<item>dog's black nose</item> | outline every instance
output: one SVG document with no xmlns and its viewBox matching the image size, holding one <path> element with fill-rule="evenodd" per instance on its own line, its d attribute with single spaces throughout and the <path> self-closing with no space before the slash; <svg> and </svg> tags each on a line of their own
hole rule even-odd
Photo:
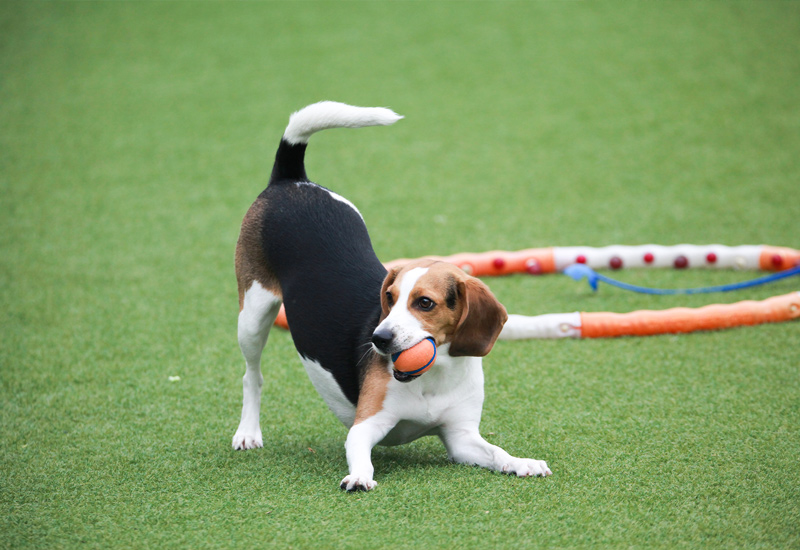
<svg viewBox="0 0 800 550">
<path fill-rule="evenodd" d="M 372 336 L 372 342 L 379 351 L 386 353 L 388 353 L 389 347 L 390 346 L 394 336 L 392 330 L 385 328 L 380 328 L 375 330 Z"/>
</svg>

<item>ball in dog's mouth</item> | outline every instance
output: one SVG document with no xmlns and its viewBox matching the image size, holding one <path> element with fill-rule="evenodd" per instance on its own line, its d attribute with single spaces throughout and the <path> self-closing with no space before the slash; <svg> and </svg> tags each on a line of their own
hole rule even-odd
<svg viewBox="0 0 800 550">
<path fill-rule="evenodd" d="M 391 358 L 393 366 L 393 371 L 395 379 L 401 382 L 408 382 L 418 377 L 428 370 L 435 362 L 437 353 L 435 340 L 432 337 L 428 337 L 403 351 L 392 354 Z"/>
</svg>

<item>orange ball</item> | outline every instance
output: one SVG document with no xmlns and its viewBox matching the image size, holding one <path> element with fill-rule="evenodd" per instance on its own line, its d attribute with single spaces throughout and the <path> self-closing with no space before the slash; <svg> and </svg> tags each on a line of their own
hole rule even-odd
<svg viewBox="0 0 800 550">
<path fill-rule="evenodd" d="M 421 374 L 429 369 L 434 364 L 436 357 L 436 347 L 434 339 L 429 337 L 414 346 L 403 351 L 392 355 L 392 360 L 394 364 L 394 368 L 409 375 L 415 376 Z"/>
</svg>

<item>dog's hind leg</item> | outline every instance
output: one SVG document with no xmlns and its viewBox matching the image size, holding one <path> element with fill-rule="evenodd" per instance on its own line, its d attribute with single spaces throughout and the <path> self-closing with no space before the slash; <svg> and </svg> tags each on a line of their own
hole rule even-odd
<svg viewBox="0 0 800 550">
<path fill-rule="evenodd" d="M 440 436 L 447 450 L 449 458 L 456 463 L 475 465 L 509 474 L 514 474 L 519 477 L 540 476 L 544 477 L 553 474 L 545 462 L 540 460 L 514 457 L 501 448 L 486 441 L 479 434 L 477 422 L 467 421 L 450 425 L 442 426 Z"/>
<path fill-rule="evenodd" d="M 245 291 L 241 302 L 242 306 L 238 320 L 238 341 L 246 362 L 246 372 L 243 378 L 243 404 L 240 423 L 232 442 L 233 448 L 239 450 L 250 449 L 264 446 L 260 426 L 260 408 L 263 379 L 261 371 L 261 356 L 268 337 L 269 331 L 278 314 L 282 300 L 279 296 L 263 287 L 257 280 Z"/>
</svg>

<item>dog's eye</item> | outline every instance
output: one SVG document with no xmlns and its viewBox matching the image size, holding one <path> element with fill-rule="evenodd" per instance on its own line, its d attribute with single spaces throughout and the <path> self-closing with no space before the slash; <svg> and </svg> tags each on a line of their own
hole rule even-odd
<svg viewBox="0 0 800 550">
<path fill-rule="evenodd" d="M 393 306 L 393 297 L 390 291 L 385 292 L 385 296 L 388 306 L 391 307 Z"/>
<path fill-rule="evenodd" d="M 422 297 L 417 300 L 417 305 L 421 310 L 425 311 L 429 311 L 434 308 L 436 304 L 430 298 L 426 297 Z"/>
</svg>

